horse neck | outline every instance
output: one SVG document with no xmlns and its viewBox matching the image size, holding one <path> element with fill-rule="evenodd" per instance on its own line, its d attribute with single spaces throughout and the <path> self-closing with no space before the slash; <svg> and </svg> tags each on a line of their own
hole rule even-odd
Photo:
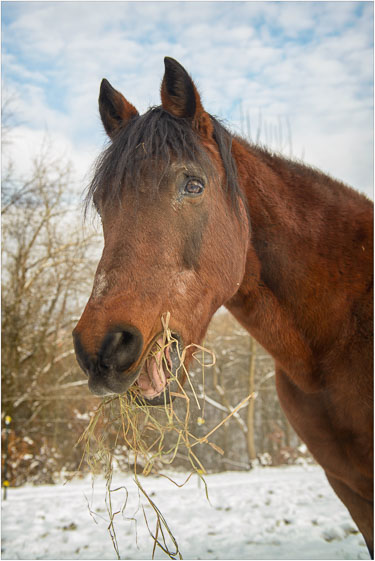
<svg viewBox="0 0 375 561">
<path fill-rule="evenodd" d="M 348 300 L 367 291 L 372 269 L 372 205 L 365 197 L 319 172 L 249 146 L 244 141 L 233 139 L 233 154 L 237 164 L 239 180 L 248 202 L 251 226 L 250 242 L 245 276 L 237 295 L 228 303 L 228 307 L 240 321 L 276 359 L 285 364 L 288 354 L 297 355 L 309 364 L 334 341 L 348 308 Z"/>
</svg>

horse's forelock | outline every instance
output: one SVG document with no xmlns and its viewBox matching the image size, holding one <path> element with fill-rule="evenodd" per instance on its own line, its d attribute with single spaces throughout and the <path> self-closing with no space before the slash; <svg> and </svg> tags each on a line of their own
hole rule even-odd
<svg viewBox="0 0 375 561">
<path fill-rule="evenodd" d="M 134 117 L 122 128 L 116 134 L 109 145 L 99 157 L 95 165 L 93 178 L 88 187 L 85 202 L 86 211 L 91 203 L 98 200 L 104 196 L 116 202 L 120 200 L 123 186 L 137 191 L 141 182 L 144 171 L 148 171 L 147 175 L 151 182 L 149 188 L 155 192 L 159 189 L 161 178 L 172 161 L 190 162 L 198 162 L 209 177 L 216 177 L 216 168 L 214 162 L 204 147 L 188 120 L 174 117 L 167 112 L 161 107 L 156 107 L 148 110 L 144 115 Z M 231 152 L 232 136 L 217 119 L 211 117 L 214 128 L 213 138 L 218 148 L 226 176 L 226 189 L 229 193 L 233 205 L 238 211 L 238 196 L 242 196 L 238 185 L 236 165 Z"/>
</svg>

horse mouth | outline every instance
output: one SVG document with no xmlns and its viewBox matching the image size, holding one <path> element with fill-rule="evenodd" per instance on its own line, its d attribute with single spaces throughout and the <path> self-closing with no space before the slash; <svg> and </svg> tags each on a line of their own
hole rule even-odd
<svg viewBox="0 0 375 561">
<path fill-rule="evenodd" d="M 162 405 L 170 400 L 170 388 L 178 389 L 179 383 L 178 379 L 180 370 L 182 365 L 181 358 L 181 344 L 179 335 L 173 334 L 171 341 L 166 341 L 162 334 L 158 336 L 151 345 L 141 368 L 140 373 L 133 385 L 130 389 L 134 388 L 140 399 L 139 401 L 144 401 L 148 404 L 155 405 Z"/>
</svg>

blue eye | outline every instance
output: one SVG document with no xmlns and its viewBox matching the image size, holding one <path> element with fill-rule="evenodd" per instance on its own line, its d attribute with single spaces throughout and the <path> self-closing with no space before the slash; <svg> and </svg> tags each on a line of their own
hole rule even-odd
<svg viewBox="0 0 375 561">
<path fill-rule="evenodd" d="M 204 190 L 204 186 L 203 182 L 197 179 L 189 179 L 186 183 L 184 189 L 184 194 L 192 196 L 196 196 L 201 194 Z"/>
</svg>

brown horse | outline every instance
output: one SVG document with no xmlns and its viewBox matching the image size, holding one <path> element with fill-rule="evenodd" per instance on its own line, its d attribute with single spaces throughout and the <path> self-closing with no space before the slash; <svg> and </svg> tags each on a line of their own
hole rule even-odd
<svg viewBox="0 0 375 561">
<path fill-rule="evenodd" d="M 100 115 L 111 142 L 99 160 L 88 195 L 102 218 L 105 244 L 90 298 L 73 334 L 77 360 L 89 378 L 89 387 L 95 394 L 122 393 L 135 383 L 149 404 L 160 404 L 169 385 L 167 372 L 158 371 L 148 353 L 162 333 L 161 316 L 170 311 L 170 327 L 181 346 L 201 342 L 214 312 L 223 304 L 275 359 L 278 396 L 289 420 L 323 468 L 332 487 L 349 510 L 371 550 L 373 541 L 373 480 L 372 289 L 373 285 L 372 244 L 373 205 L 365 196 L 314 169 L 269 153 L 228 132 L 218 121 L 204 110 L 196 87 L 184 68 L 172 58 L 166 58 L 160 105 L 140 116 L 135 108 L 104 79 L 99 96 Z M 176 347 L 162 351 L 171 368 L 175 368 Z"/>
</svg>

